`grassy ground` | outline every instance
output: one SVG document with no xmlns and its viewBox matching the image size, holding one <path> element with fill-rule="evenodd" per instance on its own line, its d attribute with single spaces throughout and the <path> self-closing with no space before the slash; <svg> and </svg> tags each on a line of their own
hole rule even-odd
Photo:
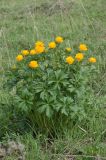
<svg viewBox="0 0 106 160">
<path fill-rule="evenodd" d="M 105 74 L 106 64 L 105 62 L 106 58 L 105 52 L 106 46 L 106 28 L 105 30 L 106 24 L 105 18 L 106 14 L 106 1 L 104 0 L 57 0 L 29 0 L 0 0 L 0 74 L 2 74 L 5 68 L 10 66 L 14 64 L 15 57 L 22 49 L 27 48 L 31 48 L 36 40 L 37 39 L 44 40 L 47 42 L 52 39 L 57 35 L 61 35 L 70 38 L 69 44 L 73 45 L 71 46 L 77 45 L 82 42 L 86 43 L 92 50 L 93 54 L 97 56 L 98 62 L 98 74 L 94 80 L 93 78 L 92 86 L 95 91 L 95 96 L 101 100 L 101 108 L 104 108 L 104 106 L 106 87 L 105 83 L 106 79 L 106 72 Z M 101 113 L 99 114 L 104 114 L 104 118 L 99 120 L 95 123 L 91 122 L 91 129 L 89 134 L 79 126 L 73 130 L 71 136 L 67 132 L 65 138 L 58 137 L 58 138 L 48 146 L 47 139 L 41 136 L 35 140 L 29 135 L 25 135 L 21 140 L 26 144 L 27 154 L 26 160 L 48 160 L 53 159 L 55 160 L 63 158 L 65 160 L 64 154 L 71 155 L 69 154 L 84 155 L 89 155 L 94 156 L 99 155 L 102 157 L 106 157 L 106 127 L 105 123 L 106 123 L 105 109 L 101 109 Z M 76 160 L 92 160 L 93 158 L 78 157 Z M 0 76 L 0 81 L 2 82 L 4 76 Z M 8 160 L 13 160 L 11 156 Z"/>
</svg>

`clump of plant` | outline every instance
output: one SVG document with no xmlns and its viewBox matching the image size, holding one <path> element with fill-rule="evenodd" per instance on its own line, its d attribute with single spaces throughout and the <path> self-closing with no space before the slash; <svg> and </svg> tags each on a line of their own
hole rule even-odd
<svg viewBox="0 0 106 160">
<path fill-rule="evenodd" d="M 40 130 L 42 132 L 52 133 L 56 131 L 61 131 L 67 128 L 67 129 L 73 126 L 75 123 L 83 121 L 85 119 L 89 119 L 89 113 L 95 109 L 94 104 L 92 97 L 93 93 L 89 83 L 90 77 L 94 72 L 94 63 L 96 63 L 96 58 L 92 56 L 88 49 L 88 46 L 84 44 L 80 44 L 78 48 L 71 48 L 71 46 L 66 46 L 64 37 L 56 37 L 55 41 L 51 42 L 46 46 L 43 41 L 37 41 L 33 49 L 29 50 L 23 50 L 16 58 L 16 63 L 7 73 L 7 84 L 11 93 L 13 93 L 13 102 L 16 110 L 26 116 L 26 119 L 30 121 L 31 127 L 36 131 Z"/>
<path fill-rule="evenodd" d="M 11 97 L 14 96 L 10 93 L 8 94 L 5 90 L 3 91 L 4 90 L 0 91 L 0 140 L 2 140 L 2 139 L 6 134 L 11 135 L 13 132 L 22 134 L 26 127 L 28 128 L 27 123 L 25 123 L 26 118 L 21 111 L 21 113 L 18 113 L 18 109 L 14 107 L 14 101 L 12 100 L 15 100 Z"/>
</svg>

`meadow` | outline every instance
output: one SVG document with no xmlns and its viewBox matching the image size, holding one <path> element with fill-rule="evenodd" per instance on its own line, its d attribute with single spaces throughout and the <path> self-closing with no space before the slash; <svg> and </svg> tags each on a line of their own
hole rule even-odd
<svg viewBox="0 0 106 160">
<path fill-rule="evenodd" d="M 0 139 L 1 143 L 5 143 L 9 139 L 13 139 L 16 141 L 20 141 L 25 144 L 26 156 L 26 160 L 59 160 L 61 159 L 66 160 L 70 159 L 74 160 L 87 160 L 106 159 L 106 108 L 105 104 L 106 100 L 106 55 L 105 51 L 106 47 L 106 23 L 105 19 L 106 15 L 106 0 L 38 0 L 0 0 L 0 135 Z M 5 72 L 14 65 L 16 61 L 15 58 L 20 51 L 24 49 L 31 49 L 36 40 L 41 40 L 47 43 L 53 40 L 57 36 L 61 36 L 68 40 L 66 41 L 66 45 L 71 46 L 75 48 L 81 43 L 85 43 L 90 50 L 97 60 L 96 66 L 96 73 L 92 74 L 90 80 L 89 85 L 93 92 L 95 97 L 90 97 L 96 107 L 96 111 L 92 110 L 88 116 L 90 119 L 88 123 L 86 120 L 81 121 L 81 123 L 76 123 L 74 127 L 70 127 L 70 131 L 63 128 L 64 132 L 64 136 L 60 133 L 56 133 L 55 137 L 49 137 L 44 134 L 40 133 L 35 134 L 32 126 L 27 122 L 27 125 L 22 123 L 18 123 L 14 121 L 10 122 L 9 107 L 11 108 L 12 104 L 9 98 L 9 94 L 4 88 L 4 82 L 6 81 Z M 5 160 L 17 160 L 16 154 L 11 156 L 7 156 Z M 24 122 L 24 117 L 23 119 L 19 117 L 20 120 Z M 12 127 L 12 123 L 16 124 Z"/>
</svg>

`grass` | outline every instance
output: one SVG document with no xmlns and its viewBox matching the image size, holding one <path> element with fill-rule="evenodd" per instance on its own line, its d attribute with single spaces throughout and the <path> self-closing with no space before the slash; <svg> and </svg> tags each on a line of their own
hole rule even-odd
<svg viewBox="0 0 106 160">
<path fill-rule="evenodd" d="M 31 48 L 36 40 L 37 39 L 45 40 L 47 42 L 52 39 L 57 35 L 61 35 L 70 39 L 72 39 L 66 44 L 68 45 L 75 46 L 82 42 L 86 43 L 92 50 L 93 54 L 97 57 L 98 61 L 97 68 L 98 68 L 98 72 L 97 76 L 93 78 L 91 86 L 94 88 L 95 94 L 97 101 L 101 102 L 100 104 L 101 110 L 99 114 L 103 116 L 97 120 L 96 117 L 92 117 L 91 122 L 91 126 L 88 133 L 82 126 L 77 126 L 69 133 L 66 132 L 66 137 L 57 136 L 59 137 L 49 144 L 47 138 L 40 135 L 35 139 L 29 134 L 22 137 L 18 137 L 26 146 L 26 160 L 50 160 L 65 159 L 65 155 L 82 155 L 95 156 L 99 155 L 106 158 L 106 111 L 105 106 L 106 94 L 106 72 L 105 74 L 106 66 L 105 62 L 106 58 L 105 52 L 106 46 L 106 28 L 105 30 L 106 24 L 105 18 L 106 14 L 106 1 L 104 0 L 67 0 L 63 0 L 59 1 L 55 0 L 29 0 L 0 0 L 0 63 L 0 74 L 3 76 L 0 76 L 0 82 L 1 94 L 3 93 L 2 86 L 2 81 L 4 80 L 3 73 L 5 68 L 9 67 L 14 64 L 14 60 L 16 55 L 24 48 Z M 78 160 L 93 160 L 93 157 L 80 157 L 80 156 L 75 158 Z M 16 158 L 8 157 L 8 160 L 12 160 Z"/>
</svg>

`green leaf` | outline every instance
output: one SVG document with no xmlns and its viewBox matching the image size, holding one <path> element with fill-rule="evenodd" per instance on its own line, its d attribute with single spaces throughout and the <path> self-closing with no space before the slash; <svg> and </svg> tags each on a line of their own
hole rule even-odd
<svg viewBox="0 0 106 160">
<path fill-rule="evenodd" d="M 25 102 L 21 102 L 21 104 L 20 102 L 18 106 L 19 108 L 20 109 L 25 112 L 29 111 L 28 110 L 28 107 Z"/>
<path fill-rule="evenodd" d="M 71 85 L 70 84 L 67 90 L 71 93 L 75 91 L 75 88 Z"/>
<path fill-rule="evenodd" d="M 67 114 L 66 110 L 64 106 L 61 111 L 61 113 L 67 116 L 68 116 L 68 112 Z"/>
<path fill-rule="evenodd" d="M 42 93 L 41 91 L 40 97 L 43 101 L 45 98 L 46 92 L 44 90 Z"/>
<path fill-rule="evenodd" d="M 51 108 L 50 107 L 49 105 L 46 109 L 46 116 L 49 118 L 52 116 L 53 112 Z"/>
<path fill-rule="evenodd" d="M 37 110 L 41 113 L 42 113 L 46 111 L 46 109 L 47 105 L 43 105 Z"/>
</svg>

